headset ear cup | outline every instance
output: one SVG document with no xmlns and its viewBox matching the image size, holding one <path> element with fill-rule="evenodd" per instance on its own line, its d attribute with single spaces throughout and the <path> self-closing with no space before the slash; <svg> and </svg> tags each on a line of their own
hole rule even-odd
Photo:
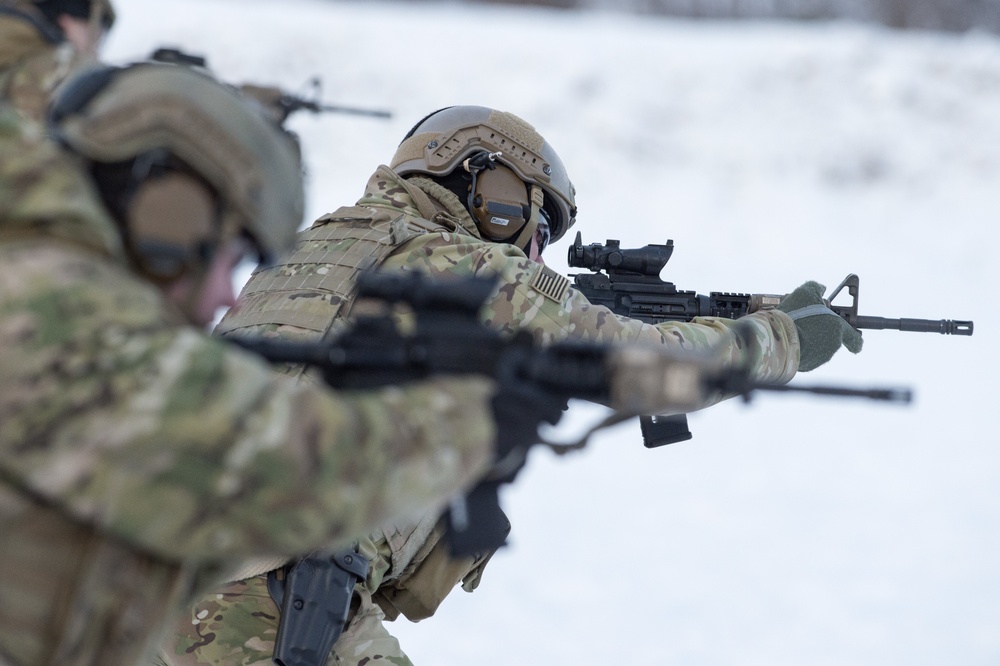
<svg viewBox="0 0 1000 666">
<path fill-rule="evenodd" d="M 127 243 L 133 258 L 144 273 L 159 281 L 169 281 L 178 278 L 195 263 L 207 260 L 202 254 L 205 247 L 213 245 L 218 231 L 216 222 L 217 214 L 216 200 L 207 186 L 190 176 L 179 173 L 169 173 L 163 176 L 143 181 L 128 203 L 125 213 Z"/>
<path fill-rule="evenodd" d="M 477 174 L 475 189 L 470 198 L 470 212 L 476 220 L 481 232 L 487 239 L 495 241 L 506 241 L 516 236 L 527 223 L 530 216 L 530 203 L 527 186 L 511 169 L 497 164 L 493 169 L 485 169 Z"/>
</svg>

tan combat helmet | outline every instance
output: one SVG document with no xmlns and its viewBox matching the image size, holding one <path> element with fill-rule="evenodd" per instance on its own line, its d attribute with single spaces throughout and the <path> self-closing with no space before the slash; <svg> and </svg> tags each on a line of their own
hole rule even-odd
<svg viewBox="0 0 1000 666">
<path fill-rule="evenodd" d="M 558 155 L 530 124 L 513 114 L 479 106 L 453 106 L 435 112 L 421 120 L 401 142 L 389 166 L 401 176 L 420 174 L 441 178 L 460 170 L 470 175 L 466 204 L 484 237 L 490 240 L 510 242 L 525 250 L 537 225 L 544 220 L 548 224 L 552 242 L 561 238 L 574 223 L 576 214 L 575 190 Z"/>
<path fill-rule="evenodd" d="M 109 208 L 122 225 L 124 240 L 138 268 L 154 280 L 169 281 L 187 272 L 205 270 L 213 251 L 231 238 L 245 236 L 254 244 L 265 262 L 290 248 L 304 212 L 302 167 L 298 145 L 292 137 L 264 118 L 258 109 L 234 89 L 220 83 L 204 72 L 177 65 L 146 63 L 121 68 L 105 67 L 89 70 L 68 81 L 50 108 L 50 125 L 56 137 L 88 161 Z M 103 181 L 118 180 L 113 201 L 97 173 L 114 176 Z"/>
</svg>

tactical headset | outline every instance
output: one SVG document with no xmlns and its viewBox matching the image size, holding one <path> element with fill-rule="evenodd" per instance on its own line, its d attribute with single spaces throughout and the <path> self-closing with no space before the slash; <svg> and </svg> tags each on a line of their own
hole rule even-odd
<svg viewBox="0 0 1000 666">
<path fill-rule="evenodd" d="M 123 235 L 128 251 L 139 268 L 156 281 L 171 281 L 196 267 L 209 263 L 218 246 L 221 227 L 219 220 L 221 213 L 219 199 L 207 183 L 185 169 L 171 167 L 170 155 L 157 156 L 155 150 L 138 157 L 134 163 L 131 184 L 121 194 L 124 206 L 122 213 Z M 145 169 L 142 162 L 160 159 Z"/>
<path fill-rule="evenodd" d="M 49 127 L 55 138 L 86 160 L 104 200 L 119 224 L 127 248 L 138 269 L 155 281 L 168 282 L 189 271 L 204 271 L 217 247 L 233 238 L 248 237 L 264 261 L 271 261 L 291 246 L 303 212 L 303 180 L 300 153 L 295 138 L 264 117 L 257 106 L 201 69 L 158 63 L 140 63 L 123 67 L 100 67 L 77 75 L 64 85 L 49 110 Z"/>
<path fill-rule="evenodd" d="M 219 198 L 212 188 L 180 160 L 164 149 L 150 149 L 125 162 L 92 165 L 96 182 L 106 204 L 121 226 L 124 243 L 137 268 L 156 282 L 173 281 L 192 268 L 208 263 L 217 247 L 221 230 Z M 91 101 L 127 68 L 103 67 L 86 72 L 69 83 L 49 109 L 50 122 L 57 125 L 73 115 L 82 113 Z"/>
<path fill-rule="evenodd" d="M 525 250 L 538 224 L 538 216 L 543 200 L 542 190 L 536 185 L 526 183 L 510 168 L 496 162 L 503 154 L 482 151 L 463 161 L 463 168 L 471 177 L 466 206 L 484 237 L 489 240 L 511 243 Z"/>
</svg>

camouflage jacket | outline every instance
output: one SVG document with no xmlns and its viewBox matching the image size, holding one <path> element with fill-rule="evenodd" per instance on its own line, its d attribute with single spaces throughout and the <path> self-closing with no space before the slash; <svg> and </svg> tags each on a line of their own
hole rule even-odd
<svg viewBox="0 0 1000 666">
<path fill-rule="evenodd" d="M 93 58 L 79 54 L 47 21 L 30 2 L 19 0 L 0 0 L 0 99 L 12 105 L 27 118 L 41 120 L 56 87 L 76 70 L 93 62 Z"/>
<path fill-rule="evenodd" d="M 749 360 L 760 381 L 786 382 L 795 374 L 799 356 L 798 339 L 794 324 L 783 312 L 760 312 L 741 320 L 751 325 L 760 353 L 746 360 L 749 351 L 738 344 L 731 319 L 700 318 L 690 323 L 666 323 L 655 326 L 617 316 L 604 307 L 591 305 L 563 276 L 530 260 L 514 246 L 482 240 L 469 213 L 455 195 L 430 180 L 417 177 L 403 180 L 383 165 L 369 180 L 364 196 L 354 206 L 342 208 L 317 220 L 311 228 L 299 234 L 296 251 L 281 263 L 253 275 L 235 306 L 222 321 L 216 332 L 277 335 L 293 339 L 311 339 L 333 335 L 350 315 L 356 313 L 354 287 L 359 271 L 375 266 L 388 270 L 415 270 L 437 276 L 486 276 L 499 278 L 499 287 L 480 315 L 484 323 L 504 333 L 526 330 L 545 343 L 572 338 L 629 345 L 654 345 L 680 350 L 716 350 L 735 364 Z M 466 590 L 477 585 L 483 560 L 454 564 L 449 574 L 440 563 L 422 568 L 421 558 L 428 556 L 427 538 L 439 539 L 430 516 L 419 525 L 389 527 L 359 546 L 374 559 L 367 584 L 392 619 L 401 612 L 413 620 L 428 616 L 456 583 L 464 578 Z M 413 572 L 432 569 L 432 583 L 412 580 Z M 718 394 L 707 399 L 702 408 L 726 397 Z"/>
<path fill-rule="evenodd" d="M 383 523 L 434 510 L 482 474 L 492 455 L 491 383 L 483 379 L 438 380 L 403 388 L 338 395 L 280 376 L 255 357 L 183 324 L 156 288 L 128 270 L 114 223 L 107 217 L 79 164 L 46 140 L 40 127 L 0 108 L 0 342 L 0 612 L 0 657 L 20 666 L 53 663 L 121 663 L 132 660 L 175 596 L 190 591 L 187 563 L 206 564 L 248 555 L 290 555 L 331 543 L 345 543 Z"/>
</svg>

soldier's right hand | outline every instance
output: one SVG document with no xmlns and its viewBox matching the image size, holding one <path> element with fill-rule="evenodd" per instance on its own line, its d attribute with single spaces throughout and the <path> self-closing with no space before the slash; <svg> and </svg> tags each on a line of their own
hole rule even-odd
<svg viewBox="0 0 1000 666">
<path fill-rule="evenodd" d="M 561 397 L 548 393 L 525 381 L 514 377 L 500 377 L 497 382 L 497 391 L 492 400 L 492 408 L 496 425 L 495 464 L 488 477 L 501 483 L 510 482 L 523 465 L 529 448 L 540 441 L 538 430 L 542 423 L 557 424 L 566 406 L 566 400 Z"/>
<path fill-rule="evenodd" d="M 504 544 L 510 529 L 510 523 L 500 507 L 498 493 L 501 485 L 512 482 L 524 464 L 529 448 L 540 441 L 538 430 L 542 423 L 557 424 L 566 406 L 566 400 L 540 390 L 536 386 L 515 377 L 513 366 L 509 364 L 500 371 L 491 405 L 495 422 L 495 460 L 493 466 L 467 494 L 454 500 L 447 514 L 447 540 L 451 554 L 455 557 L 481 556 L 495 550 Z"/>
</svg>

